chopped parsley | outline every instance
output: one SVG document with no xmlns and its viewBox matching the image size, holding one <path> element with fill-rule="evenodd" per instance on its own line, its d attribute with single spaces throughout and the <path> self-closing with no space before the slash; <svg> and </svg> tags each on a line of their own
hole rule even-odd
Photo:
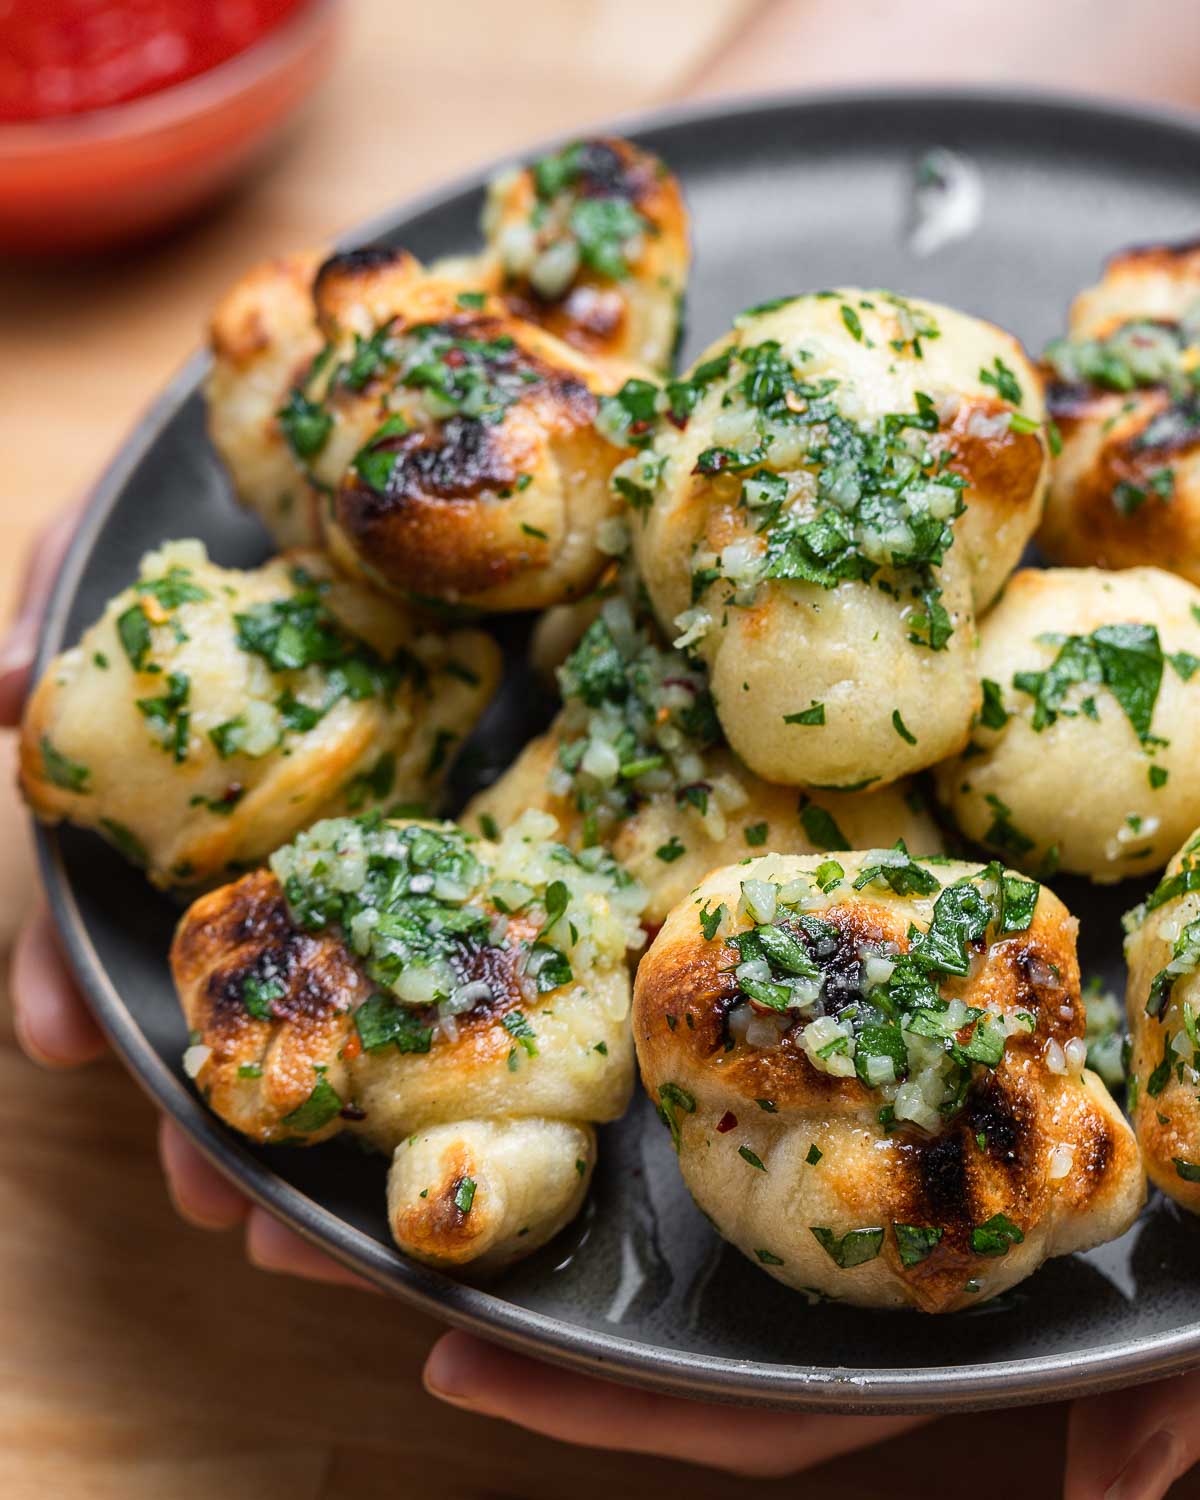
<svg viewBox="0 0 1200 1500">
<path fill-rule="evenodd" d="M 868 423 L 849 420 L 839 408 L 836 378 L 808 376 L 804 351 L 785 351 L 779 341 L 734 345 L 706 364 L 704 388 L 718 378 L 725 386 L 723 407 L 745 410 L 751 429 L 738 446 L 712 446 L 699 453 L 694 472 L 704 476 L 743 475 L 740 505 L 759 548 L 726 579 L 720 557 L 700 551 L 693 563 L 694 602 L 718 584 L 727 591 L 727 602 L 748 606 L 760 585 L 777 579 L 832 589 L 847 580 L 874 582 L 898 600 L 911 599 L 909 641 L 931 650 L 944 649 L 955 627 L 941 599 L 937 570 L 954 539 L 953 522 L 963 511 L 965 481 L 951 469 L 949 453 L 935 451 L 929 436 L 939 430 L 939 416 L 929 395 L 917 392 L 912 411 L 890 413 Z M 684 426 L 697 397 L 686 383 L 665 419 Z M 851 332 L 863 333 L 855 309 L 843 304 L 842 314 Z"/>
<path fill-rule="evenodd" d="M 1002 690 L 997 682 L 984 678 L 981 682 L 983 699 L 979 717 L 980 722 L 984 727 L 995 730 L 1003 729 L 1010 716 L 1004 707 Z"/>
<path fill-rule="evenodd" d="M 153 644 L 150 622 L 142 605 L 136 602 L 117 616 L 116 627 L 119 640 L 133 669 L 139 672 L 143 670 Z"/>
<path fill-rule="evenodd" d="M 880 1227 L 851 1229 L 839 1238 L 829 1227 L 811 1226 L 810 1232 L 836 1265 L 842 1269 L 851 1269 L 875 1259 L 881 1252 L 885 1231 Z"/>
<path fill-rule="evenodd" d="M 893 710 L 892 717 L 892 725 L 897 735 L 910 745 L 917 745 L 917 738 L 906 726 L 898 708 Z"/>
<path fill-rule="evenodd" d="M 1014 372 L 997 355 L 990 369 L 980 369 L 979 376 L 981 383 L 993 387 L 1004 401 L 1020 406 L 1023 400 L 1022 390 Z"/>
<path fill-rule="evenodd" d="M 893 1223 L 893 1230 L 901 1263 L 905 1268 L 909 1268 L 921 1262 L 929 1256 L 943 1237 L 944 1231 L 941 1227 L 929 1227 L 898 1223 Z"/>
<path fill-rule="evenodd" d="M 972 1229 L 970 1241 L 972 1251 L 981 1256 L 998 1257 L 1007 1254 L 1011 1246 L 1022 1243 L 1025 1237 L 1024 1232 L 1003 1213 L 997 1213 L 982 1224 Z"/>
<path fill-rule="evenodd" d="M 681 1134 L 677 1111 L 681 1111 L 686 1114 L 694 1113 L 696 1108 L 695 1098 L 688 1092 L 672 1081 L 660 1085 L 658 1092 L 659 1098 L 658 1113 L 660 1118 L 669 1129 L 675 1150 L 679 1152 L 681 1141 Z"/>
<path fill-rule="evenodd" d="M 154 729 L 163 748 L 170 753 L 177 764 L 187 759 L 190 731 L 190 714 L 186 708 L 190 698 L 190 679 L 185 673 L 171 672 L 166 679 L 166 691 L 162 695 L 135 700 L 137 709 Z"/>
<path fill-rule="evenodd" d="M 528 1020 L 520 1010 L 514 1010 L 506 1014 L 502 1020 L 503 1027 L 523 1048 L 529 1057 L 538 1056 L 536 1033 Z"/>
<path fill-rule="evenodd" d="M 1103 684 L 1115 698 L 1143 745 L 1151 740 L 1151 723 L 1163 673 L 1164 656 L 1156 627 L 1147 624 L 1129 623 L 1100 626 L 1088 636 L 1057 636 L 1040 638 L 1046 643 L 1059 646 L 1054 662 L 1045 670 L 1016 672 L 1012 686 L 1035 700 L 1031 727 L 1038 732 L 1054 722 L 1059 715 L 1072 716 L 1076 711 L 1065 706 L 1068 690 L 1077 683 Z"/>
<path fill-rule="evenodd" d="M 282 979 L 273 973 L 265 977 L 257 973 L 246 974 L 242 986 L 242 1001 L 247 1013 L 256 1019 L 271 1019 L 273 1002 L 284 997 L 288 990 Z"/>
<path fill-rule="evenodd" d="M 851 844 L 830 812 L 812 800 L 805 794 L 801 794 L 798 811 L 806 837 L 816 850 L 824 851 L 849 849 Z"/>
<path fill-rule="evenodd" d="M 303 1135 L 312 1134 L 322 1129 L 341 1113 L 343 1102 L 335 1089 L 325 1078 L 320 1077 L 306 1100 L 291 1112 L 283 1116 L 281 1123 L 287 1129 Z"/>
<path fill-rule="evenodd" d="M 61 789 L 75 793 L 82 794 L 89 792 L 90 768 L 82 763 L 75 761 L 58 750 L 47 736 L 43 735 L 39 745 L 44 772 L 50 782 Z"/>
<path fill-rule="evenodd" d="M 391 997 L 376 992 L 359 1007 L 354 1016 L 355 1027 L 364 1049 L 371 1054 L 383 1052 L 394 1046 L 400 1054 L 416 1053 L 421 1054 L 430 1052 L 433 1032 L 432 1025 L 422 1025 L 407 1007 L 396 1003 Z"/>
<path fill-rule="evenodd" d="M 789 724 L 812 726 L 824 726 L 826 722 L 825 705 L 814 700 L 809 708 L 795 713 L 783 716 L 783 722 Z"/>
</svg>

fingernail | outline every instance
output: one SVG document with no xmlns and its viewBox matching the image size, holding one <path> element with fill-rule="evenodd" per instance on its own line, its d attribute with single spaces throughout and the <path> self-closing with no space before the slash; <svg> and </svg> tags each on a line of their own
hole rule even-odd
<svg viewBox="0 0 1200 1500">
<path fill-rule="evenodd" d="M 1103 1500 L 1161 1500 L 1179 1471 L 1179 1441 L 1174 1433 L 1163 1429 L 1150 1437 L 1129 1459 L 1104 1494 Z"/>
<path fill-rule="evenodd" d="M 469 1389 L 470 1382 L 465 1361 L 459 1357 L 456 1340 L 452 1334 L 442 1338 L 434 1347 L 426 1361 L 423 1372 L 423 1383 L 427 1392 L 438 1399 L 459 1407 L 470 1408 L 473 1404 L 473 1397 Z"/>
</svg>

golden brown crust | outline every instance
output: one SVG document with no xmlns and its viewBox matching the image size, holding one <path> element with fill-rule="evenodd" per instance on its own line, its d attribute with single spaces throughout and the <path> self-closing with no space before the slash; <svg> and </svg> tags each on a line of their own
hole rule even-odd
<svg viewBox="0 0 1200 1500">
<path fill-rule="evenodd" d="M 1154 563 L 1200 584 L 1200 427 L 1192 394 L 1161 382 L 1118 391 L 1089 383 L 1065 383 L 1051 364 L 1044 364 L 1048 408 L 1062 435 L 1062 448 L 1054 463 L 1039 544 L 1053 561 L 1070 565 L 1121 568 Z M 1132 321 L 1173 330 L 1200 296 L 1200 246 L 1190 243 L 1132 248 L 1111 258 L 1099 283 L 1078 295 L 1071 309 L 1068 333 L 1073 340 L 1106 339 Z M 1185 359 L 1200 359 L 1200 349 L 1185 351 Z"/>
<path fill-rule="evenodd" d="M 523 347 L 520 327 L 502 316 L 444 310 L 436 323 L 449 337 L 491 343 L 513 338 L 512 352 L 496 360 L 503 370 L 528 382 L 526 392 L 497 425 L 459 416 L 384 441 L 378 448 L 395 456 L 385 493 L 378 493 L 350 469 L 338 488 L 333 507 L 340 539 L 368 564 L 372 575 L 407 593 L 458 598 L 486 595 L 524 575 L 547 572 L 564 537 L 518 519 L 528 507 L 519 487 L 535 474 L 561 484 L 567 472 L 602 472 L 616 455 L 591 427 L 598 402 L 578 369 L 552 364 L 544 347 Z M 398 335 L 406 326 L 398 320 L 392 325 Z"/>
<path fill-rule="evenodd" d="M 1031 497 L 1039 492 L 1045 460 L 1045 443 L 1039 431 L 1021 431 L 997 420 L 1009 411 L 1001 401 L 977 398 L 961 400 L 951 420 L 939 429 L 931 444 L 935 451 L 950 454 L 947 467 L 967 482 L 972 503 L 986 507 L 994 517 L 1028 512 Z"/>
<path fill-rule="evenodd" d="M 427 1197 L 403 1205 L 391 1214 L 390 1225 L 395 1240 L 424 1259 L 460 1265 L 475 1258 L 479 1241 L 487 1232 L 486 1219 L 474 1209 L 473 1197 L 469 1212 L 463 1209 L 465 1185 L 470 1182 L 473 1195 L 482 1171 L 469 1147 L 460 1139 L 452 1139 L 443 1150 L 438 1161 L 438 1179 L 427 1191 Z"/>
<path fill-rule="evenodd" d="M 244 1132 L 263 1142 L 290 1136 L 283 1119 L 307 1101 L 320 1077 L 332 1069 L 341 1077 L 340 1054 L 351 1033 L 351 1007 L 365 996 L 366 982 L 341 943 L 329 936 L 304 934 L 292 923 L 279 883 L 267 871 L 259 871 L 199 899 L 180 920 L 171 949 L 170 964 L 189 1030 L 210 1050 L 199 1079 L 211 1108 Z M 270 1018 L 257 1018 L 247 1011 L 245 989 L 248 980 L 278 991 L 270 1003 Z M 340 1114 L 305 1139 L 322 1140 L 344 1128 Z M 248 1080 L 245 1069 L 261 1068 L 261 1079 Z M 249 1094 L 256 1119 L 252 1122 L 246 1115 Z"/>
<path fill-rule="evenodd" d="M 363 381 L 334 383 L 324 394 L 324 409 L 333 420 L 331 435 L 314 463 L 314 474 L 333 494 L 324 518 L 327 544 L 339 566 L 384 588 L 424 600 L 500 609 L 544 607 L 583 592 L 606 560 L 594 543 L 595 526 L 616 507 L 607 480 L 618 453 L 594 428 L 598 392 L 620 377 L 600 370 L 544 330 L 513 316 L 498 298 L 485 297 L 478 308 L 460 303 L 458 282 L 422 272 L 402 253 L 373 252 L 335 257 L 320 268 L 315 293 L 319 320 L 333 344 L 385 333 L 391 340 L 430 334 L 452 344 L 441 357 L 451 368 L 466 362 L 465 347 L 475 348 L 483 378 L 507 387 L 494 421 L 457 411 L 435 420 L 423 409 L 417 388 L 406 387 L 386 360 Z M 391 460 L 385 483 L 369 482 L 351 460 L 367 444 Z M 402 430 L 379 439 L 375 436 L 390 411 L 403 415 Z"/>
<path fill-rule="evenodd" d="M 294 924 L 277 879 L 267 871 L 257 871 L 196 901 L 180 922 L 170 951 L 171 968 L 190 1031 L 211 1051 L 198 1080 L 214 1110 L 253 1138 L 268 1141 L 290 1134 L 281 1119 L 310 1096 L 319 1069 L 338 1068 L 351 1091 L 355 1071 L 373 1071 L 354 1030 L 352 1013 L 375 989 L 341 939 L 328 933 L 309 934 Z M 506 1058 L 514 1043 L 502 1020 L 524 1003 L 515 976 L 516 943 L 527 933 L 518 917 L 509 924 L 515 947 L 472 949 L 459 965 L 461 982 L 487 979 L 494 998 L 457 1018 L 455 1040 L 437 1043 L 442 1062 L 450 1061 L 460 1087 Z M 247 980 L 265 985 L 277 980 L 286 990 L 270 1002 L 270 1018 L 254 1019 L 244 1002 Z M 263 1096 L 256 1102 L 261 1116 L 253 1126 L 244 1120 L 245 1081 L 238 1068 L 264 1066 Z M 359 1117 L 353 1094 L 340 1091 L 350 1110 L 306 1140 L 323 1140 Z"/>
<path fill-rule="evenodd" d="M 935 1134 L 905 1124 L 886 1132 L 877 1121 L 881 1095 L 854 1076 L 842 1078 L 817 1069 L 798 1041 L 805 1022 L 793 1016 L 777 1045 L 758 1047 L 731 1034 L 728 1016 L 740 989 L 732 971 L 740 956 L 726 940 L 704 941 L 697 916 L 701 906 L 736 905 L 739 882 L 772 868 L 783 881 L 817 865 L 809 859 L 770 859 L 716 873 L 670 915 L 638 970 L 634 998 L 634 1035 L 644 1086 L 657 1102 L 663 1084 L 685 1090 L 694 1108 L 678 1115 L 681 1168 L 703 1206 L 743 1249 L 766 1247 L 781 1280 L 818 1287 L 853 1300 L 945 1311 L 979 1299 L 967 1282 L 988 1273 L 987 1296 L 1029 1272 L 1043 1257 L 1092 1241 L 1091 1219 L 1100 1239 L 1125 1228 L 1142 1197 L 1136 1144 L 1115 1106 L 1092 1075 L 1050 1071 L 1047 1050 L 1083 1038 L 1084 1021 L 1075 948 L 1076 924 L 1052 893 L 1043 889 L 1029 930 L 977 946 L 970 976 L 940 984 L 942 996 L 1008 1016 L 1034 1016 L 1034 1031 L 1014 1030 L 997 1067 L 976 1069 L 960 1112 Z M 862 945 L 887 943 L 906 953 L 914 904 L 896 897 L 849 893 L 818 915 L 838 930 L 837 947 L 820 958 L 826 984 L 856 986 Z M 838 1274 L 813 1246 L 809 1225 L 831 1225 L 840 1231 L 859 1226 L 931 1226 L 941 1231 L 935 1247 L 913 1267 L 902 1264 L 895 1234 L 885 1232 L 880 1262 Z M 1025 1241 L 1002 1261 L 979 1254 L 972 1233 L 999 1213 L 1018 1228 Z M 724 1142 L 753 1142 L 753 1156 L 718 1165 Z M 932 866 L 945 886 L 972 868 L 952 864 Z M 838 855 L 850 881 L 868 856 Z M 1069 1150 L 1069 1171 L 1050 1175 L 1055 1149 Z M 776 1195 L 765 1220 L 754 1190 Z M 956 1038 L 965 1047 L 976 1023 L 967 1023 Z M 810 1141 L 818 1148 L 815 1163 L 803 1154 Z M 745 1174 L 757 1159 L 764 1175 Z"/>
<path fill-rule="evenodd" d="M 584 142 L 583 170 L 574 188 L 581 199 L 623 196 L 651 226 L 627 277 L 615 280 L 582 266 L 561 296 L 541 297 L 525 277 L 508 274 L 482 256 L 477 273 L 497 290 L 518 317 L 535 323 L 592 358 L 664 369 L 669 366 L 681 298 L 689 270 L 688 216 L 678 181 L 658 159 L 628 141 L 612 136 Z M 539 203 L 532 170 L 526 170 L 496 187 L 489 217 L 500 227 L 528 222 Z"/>
<path fill-rule="evenodd" d="M 1055 470 L 1055 492 L 1039 540 L 1052 559 L 1076 566 L 1094 565 L 1114 570 L 1153 561 L 1200 583 L 1200 489 L 1192 487 L 1200 477 L 1200 427 L 1168 420 L 1177 403 L 1164 388 L 1123 394 L 1097 391 L 1091 387 L 1048 385 L 1048 406 L 1062 433 L 1064 453 Z M 1174 482 L 1170 495 L 1156 493 L 1153 480 L 1165 469 L 1171 469 Z M 1115 500 L 1124 485 L 1147 499 L 1122 508 Z"/>
<path fill-rule="evenodd" d="M 310 296 L 318 327 L 326 340 L 334 340 L 348 327 L 365 334 L 391 316 L 397 299 L 416 294 L 426 273 L 418 260 L 403 248 L 365 247 L 332 255 L 321 262 L 311 280 Z"/>
<path fill-rule="evenodd" d="M 279 322 L 304 324 L 308 322 L 312 281 L 321 260 L 320 251 L 306 250 L 272 258 L 254 267 L 227 291 L 213 310 L 209 324 L 209 338 L 214 357 L 241 369 L 272 347 L 277 339 Z M 301 349 L 296 364 L 297 370 L 307 353 Z"/>
<path fill-rule="evenodd" d="M 324 554 L 296 551 L 253 570 L 220 569 L 193 543 L 172 543 L 146 560 L 140 582 L 159 580 L 178 567 L 201 596 L 168 611 L 136 584 L 114 599 L 77 646 L 57 657 L 37 685 L 25 709 L 20 736 L 20 779 L 24 796 L 39 818 L 95 828 L 140 863 L 154 884 L 196 886 L 255 862 L 316 819 L 385 799 L 426 805 L 436 799 L 455 748 L 474 726 L 500 678 L 500 649 L 482 631 L 417 631 L 410 616 L 373 590 L 335 576 Z M 389 689 L 352 699 L 314 668 L 275 672 L 239 644 L 237 614 L 293 598 L 297 568 L 323 588 L 322 605 L 352 643 L 373 651 L 397 673 Z M 174 673 L 186 681 L 186 741 L 177 760 L 141 706 L 161 694 Z M 122 644 L 118 620 L 136 606 L 150 623 L 153 648 L 136 670 Z M 247 715 L 270 725 L 252 751 L 221 750 L 212 732 L 222 725 L 250 723 Z M 309 728 L 287 726 L 279 715 L 279 701 L 296 692 L 310 706 L 329 692 L 334 698 Z M 78 765 L 75 781 L 55 765 L 55 752 Z"/>
<path fill-rule="evenodd" d="M 572 949 L 567 981 L 544 991 L 525 967 L 524 952 L 543 930 L 529 915 L 509 914 L 495 932 L 498 911 L 482 893 L 476 898 L 492 919 L 487 943 L 464 939 L 445 954 L 458 985 L 486 982 L 488 994 L 466 1011 L 440 1016 L 438 1005 L 414 1006 L 394 1019 L 404 1035 L 380 1038 L 380 989 L 334 929 L 310 933 L 296 924 L 276 876 L 263 870 L 198 900 L 180 921 L 171 952 L 172 971 L 192 1039 L 183 1064 L 210 1106 L 225 1121 L 255 1141 L 311 1144 L 345 1131 L 392 1156 L 388 1188 L 389 1221 L 400 1249 L 436 1264 L 490 1270 L 528 1253 L 557 1233 L 582 1204 L 595 1161 L 594 1121 L 613 1120 L 627 1107 L 634 1075 L 628 1023 L 629 979 L 618 933 L 591 930 L 592 947 Z M 520 835 L 499 849 L 482 842 L 474 846 L 485 867 L 513 869 Z"/>
</svg>

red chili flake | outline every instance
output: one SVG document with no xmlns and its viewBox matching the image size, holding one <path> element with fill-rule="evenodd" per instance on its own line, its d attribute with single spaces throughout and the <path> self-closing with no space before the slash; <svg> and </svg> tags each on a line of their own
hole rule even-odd
<svg viewBox="0 0 1200 1500">
<path fill-rule="evenodd" d="M 452 348 L 443 355 L 443 363 L 448 366 L 457 368 L 467 363 L 467 358 L 465 352 L 456 348 Z"/>
<path fill-rule="evenodd" d="M 725 1113 L 717 1124 L 716 1128 L 719 1133 L 727 1133 L 735 1128 L 738 1124 L 737 1117 L 730 1111 L 726 1111 Z"/>
<path fill-rule="evenodd" d="M 678 430 L 682 431 L 686 429 L 689 420 L 688 416 L 675 413 L 673 410 L 668 410 L 665 414 L 667 418 Z"/>
</svg>

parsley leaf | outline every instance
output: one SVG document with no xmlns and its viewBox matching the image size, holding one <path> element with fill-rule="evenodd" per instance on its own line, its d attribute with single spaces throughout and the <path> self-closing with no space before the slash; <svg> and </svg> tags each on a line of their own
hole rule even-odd
<svg viewBox="0 0 1200 1500">
<path fill-rule="evenodd" d="M 1003 1213 L 997 1213 L 982 1224 L 973 1228 L 971 1234 L 971 1248 L 974 1253 L 985 1256 L 997 1257 L 1007 1254 L 1010 1246 L 1024 1242 L 1024 1231 Z"/>
<path fill-rule="evenodd" d="M 301 1134 L 315 1133 L 333 1120 L 342 1111 L 343 1103 L 335 1088 L 321 1076 L 305 1101 L 283 1117 L 281 1123 L 288 1129 Z"/>
<path fill-rule="evenodd" d="M 861 1228 L 850 1230 L 839 1239 L 829 1227 L 811 1226 L 809 1231 L 838 1267 L 842 1269 L 851 1269 L 876 1258 L 881 1251 L 885 1231 L 880 1227 Z"/>
<path fill-rule="evenodd" d="M 904 1267 L 909 1268 L 923 1261 L 934 1249 L 943 1237 L 944 1231 L 941 1227 L 925 1227 L 893 1222 L 893 1229 L 901 1262 Z"/>
<path fill-rule="evenodd" d="M 805 794 L 801 794 L 798 810 L 807 840 L 819 851 L 840 851 L 849 849 L 851 844 L 836 822 L 832 814 L 814 802 Z"/>
<path fill-rule="evenodd" d="M 52 784 L 64 790 L 81 794 L 87 793 L 91 772 L 87 766 L 71 759 L 55 748 L 48 736 L 43 735 L 39 743 L 39 747 L 44 771 L 47 778 Z"/>
<path fill-rule="evenodd" d="M 407 1007 L 397 1004 L 385 995 L 376 992 L 359 1007 L 354 1016 L 355 1027 L 363 1047 L 370 1054 L 380 1053 L 393 1046 L 402 1054 L 430 1052 L 433 1030 L 432 1025 L 422 1025 Z"/>
<path fill-rule="evenodd" d="M 811 706 L 805 710 L 783 716 L 783 722 L 790 724 L 812 726 L 822 726 L 826 724 L 825 705 L 813 700 Z"/>
</svg>

